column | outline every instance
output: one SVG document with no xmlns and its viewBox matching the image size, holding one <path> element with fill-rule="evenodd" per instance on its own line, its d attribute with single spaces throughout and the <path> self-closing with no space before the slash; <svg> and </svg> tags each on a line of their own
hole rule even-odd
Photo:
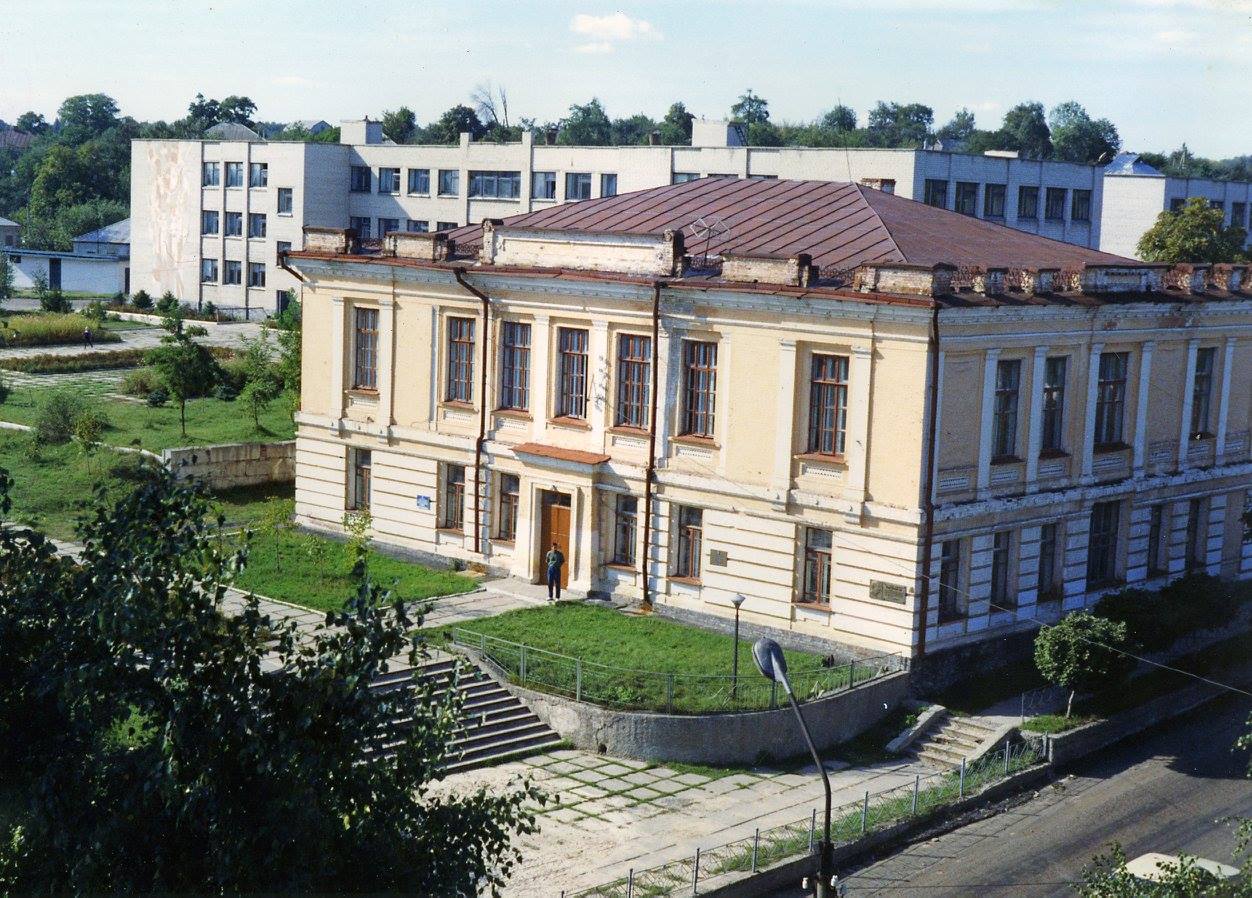
<svg viewBox="0 0 1252 898">
<path fill-rule="evenodd" d="M 589 336 L 588 356 L 589 360 L 589 422 L 591 426 L 590 437 L 593 451 L 602 452 L 605 444 L 605 427 L 611 404 L 611 398 L 608 394 L 610 380 L 609 375 L 610 358 L 607 321 L 593 321 Z"/>
<path fill-rule="evenodd" d="M 330 389 L 326 414 L 337 422 L 343 417 L 345 378 L 345 358 L 347 351 L 345 339 L 345 323 L 346 305 L 343 297 L 331 297 L 331 310 L 332 314 L 330 343 L 332 348 L 331 363 Z"/>
<path fill-rule="evenodd" d="M 1141 348 L 1134 434 L 1132 456 L 1132 476 L 1143 477 L 1146 457 L 1147 414 L 1151 396 L 1150 391 L 1151 369 L 1155 345 L 1155 341 L 1148 340 L 1144 343 Z"/>
<path fill-rule="evenodd" d="M 537 439 L 543 435 L 549 415 L 549 375 L 551 367 L 550 336 L 550 318 L 546 315 L 535 315 L 532 324 L 530 363 L 529 410 L 533 419 L 533 434 Z"/>
<path fill-rule="evenodd" d="M 1215 438 L 1215 465 L 1221 466 L 1224 462 L 1225 446 L 1228 425 L 1230 398 L 1230 388 L 1232 376 L 1233 362 L 1237 344 L 1237 337 L 1228 337 L 1224 343 L 1217 427 Z"/>
<path fill-rule="evenodd" d="M 1080 483 L 1089 484 L 1093 482 L 1093 459 L 1100 362 L 1100 357 L 1104 347 L 1104 343 L 1093 343 L 1090 352 L 1087 376 L 1085 414 Z"/>
<path fill-rule="evenodd" d="M 1041 450 L 1042 432 L 1042 417 L 1046 358 L 1048 347 L 1040 346 L 1035 348 L 1033 356 L 1027 448 L 1025 464 L 1026 493 L 1036 492 L 1038 488 L 1038 463 Z"/>
<path fill-rule="evenodd" d="M 794 441 L 796 364 L 796 344 L 794 340 L 782 339 L 779 343 L 778 370 L 779 385 L 776 400 L 776 417 L 775 450 L 772 487 L 782 493 L 784 501 L 791 484 Z"/>
<path fill-rule="evenodd" d="M 941 349 L 938 354 L 937 373 L 937 382 L 935 400 L 934 444 L 932 448 L 932 457 L 928 460 L 931 467 L 931 502 L 937 502 L 940 451 L 942 440 L 942 423 L 943 389 L 946 351 Z"/>
<path fill-rule="evenodd" d="M 389 428 L 393 420 L 394 394 L 395 299 L 390 297 L 379 299 L 379 334 L 378 379 L 379 400 L 378 423 L 385 428 Z"/>
<path fill-rule="evenodd" d="M 1188 447 L 1189 447 L 1195 376 L 1195 365 L 1199 339 L 1193 338 L 1188 340 L 1184 374 L 1184 383 L 1182 412 L 1179 430 L 1178 445 L 1177 470 L 1184 470 L 1187 466 Z"/>
<path fill-rule="evenodd" d="M 846 498 L 858 503 L 863 502 L 866 492 L 867 461 L 869 437 L 870 389 L 872 373 L 872 346 L 853 347 L 850 360 L 845 456 L 847 461 L 846 483 L 844 493 Z M 861 512 L 859 506 L 854 513 L 858 519 Z"/>
<path fill-rule="evenodd" d="M 982 399 L 980 409 L 980 428 L 978 450 L 978 462 L 976 486 L 978 498 L 983 499 L 989 495 L 990 468 L 993 430 L 993 411 L 997 365 L 1000 352 L 1000 348 L 990 348 L 985 353 Z"/>
</svg>

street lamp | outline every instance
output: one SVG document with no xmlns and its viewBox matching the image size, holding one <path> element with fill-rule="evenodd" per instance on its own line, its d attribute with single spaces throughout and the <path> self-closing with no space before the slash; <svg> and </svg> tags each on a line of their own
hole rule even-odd
<svg viewBox="0 0 1252 898">
<path fill-rule="evenodd" d="M 740 608 L 746 599 L 744 595 L 738 593 L 732 601 L 735 609 L 734 642 L 732 664 L 732 679 L 731 702 L 733 707 L 737 697 L 738 659 Z"/>
<path fill-rule="evenodd" d="M 824 824 L 823 837 L 820 843 L 817 865 L 816 898 L 834 898 L 836 893 L 832 890 L 833 864 L 831 834 L 831 787 L 827 772 L 819 756 L 800 708 L 795 698 L 787 676 L 787 665 L 781 649 L 774 640 L 763 638 L 755 642 L 752 649 L 755 662 L 764 677 L 782 685 L 800 726 L 805 742 L 822 777 L 825 793 Z"/>
</svg>

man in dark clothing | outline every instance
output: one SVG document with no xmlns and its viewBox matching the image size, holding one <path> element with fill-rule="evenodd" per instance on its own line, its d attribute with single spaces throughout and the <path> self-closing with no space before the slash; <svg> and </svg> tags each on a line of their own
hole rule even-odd
<svg viewBox="0 0 1252 898">
<path fill-rule="evenodd" d="M 93 335 L 90 327 L 86 327 L 83 332 L 84 342 L 87 347 L 93 347 Z"/>
<path fill-rule="evenodd" d="M 549 599 L 560 600 L 561 582 L 561 572 L 565 560 L 563 554 L 554 542 L 545 557 L 546 569 L 546 578 Z"/>
</svg>

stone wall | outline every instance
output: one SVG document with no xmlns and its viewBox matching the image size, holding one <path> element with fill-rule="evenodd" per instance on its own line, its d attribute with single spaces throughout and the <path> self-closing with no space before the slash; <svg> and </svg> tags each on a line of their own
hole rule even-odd
<svg viewBox="0 0 1252 898">
<path fill-rule="evenodd" d="M 198 479 L 214 490 L 253 485 L 292 482 L 295 474 L 295 440 L 276 443 L 247 443 L 166 449 L 161 454 L 162 460 L 183 479 Z"/>
</svg>

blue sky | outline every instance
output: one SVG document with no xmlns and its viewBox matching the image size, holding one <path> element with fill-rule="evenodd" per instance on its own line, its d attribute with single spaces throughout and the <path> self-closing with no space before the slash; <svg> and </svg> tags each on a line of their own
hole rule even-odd
<svg viewBox="0 0 1252 898">
<path fill-rule="evenodd" d="M 598 96 L 613 117 L 643 110 L 657 117 L 676 99 L 698 114 L 720 117 L 746 86 L 768 99 L 774 119 L 811 119 L 840 100 L 863 115 L 877 99 L 924 102 L 943 123 L 959 105 L 972 109 L 983 127 L 996 127 L 1005 109 L 1025 98 L 1048 104 L 1074 99 L 1117 124 L 1128 149 L 1169 149 L 1186 140 L 1195 152 L 1217 157 L 1252 152 L 1252 0 L 774 0 L 685 0 L 606 4 L 590 0 L 409 2 L 306 0 L 4 0 L 0 31 L 0 119 L 11 121 L 29 107 L 51 116 L 65 95 L 104 90 L 137 119 L 178 118 L 197 90 L 215 98 L 236 92 L 253 97 L 264 120 L 322 118 L 334 122 L 408 104 L 424 123 L 489 79 L 508 88 L 513 114 L 555 120 L 570 104 Z"/>
</svg>

